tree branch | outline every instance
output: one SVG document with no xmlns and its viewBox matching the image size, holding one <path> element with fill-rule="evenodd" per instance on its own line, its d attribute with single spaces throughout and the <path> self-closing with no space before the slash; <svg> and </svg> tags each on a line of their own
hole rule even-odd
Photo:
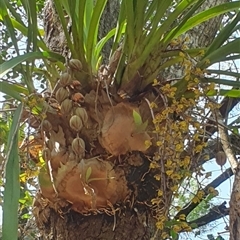
<svg viewBox="0 0 240 240">
<path fill-rule="evenodd" d="M 209 194 L 209 188 L 215 188 L 217 187 L 233 175 L 233 172 L 231 168 L 228 168 L 227 170 L 220 175 L 210 183 L 203 189 L 204 193 L 204 195 L 202 199 L 203 201 Z M 191 211 L 197 207 L 200 203 L 201 202 L 197 202 L 197 203 L 191 201 L 184 206 L 182 210 L 179 211 L 175 217 L 177 219 L 182 214 L 184 214 L 186 216 L 188 216 Z"/>
<path fill-rule="evenodd" d="M 220 138 L 222 145 L 224 151 L 231 166 L 233 172 L 235 173 L 235 169 L 237 168 L 238 162 L 232 150 L 231 145 L 229 142 L 228 137 L 227 129 L 224 124 L 223 119 L 220 113 L 219 112 L 218 117 L 220 119 L 217 119 L 218 123 L 218 127 Z"/>
<path fill-rule="evenodd" d="M 233 108 L 240 102 L 240 98 L 232 98 L 226 97 L 222 100 L 221 105 L 221 106 L 219 110 L 219 111 L 223 117 L 223 119 L 225 119 Z M 209 120 L 207 123 L 206 132 L 209 136 L 213 135 L 217 130 L 217 126 L 216 121 L 212 120 Z M 210 118 L 213 118 L 213 116 L 210 116 Z M 215 117 L 214 118 L 215 120 Z"/>
<path fill-rule="evenodd" d="M 230 231 L 230 240 L 233 240 L 240 239 L 240 227 L 239 229 L 240 221 L 240 200 L 239 202 L 240 196 L 240 163 L 239 163 L 236 169 L 235 178 L 233 183 L 233 187 L 230 202 L 230 223 L 229 227 Z"/>
<path fill-rule="evenodd" d="M 215 158 L 217 151 L 219 151 L 219 141 L 222 141 L 218 138 L 214 138 L 216 139 L 209 140 L 206 147 L 204 148 L 198 161 L 197 164 L 199 166 L 205 163 L 206 163 L 206 156 L 209 156 L 209 159 L 211 159 Z M 229 135 L 229 144 L 234 153 L 234 155 L 240 155 L 240 138 L 236 134 L 233 134 Z"/>
<path fill-rule="evenodd" d="M 197 228 L 203 226 L 207 224 L 223 217 L 229 215 L 229 208 L 226 207 L 226 201 L 221 204 L 214 207 L 210 209 L 209 213 L 201 217 L 190 222 L 187 223 L 191 226 L 194 226 L 191 228 Z"/>
</svg>

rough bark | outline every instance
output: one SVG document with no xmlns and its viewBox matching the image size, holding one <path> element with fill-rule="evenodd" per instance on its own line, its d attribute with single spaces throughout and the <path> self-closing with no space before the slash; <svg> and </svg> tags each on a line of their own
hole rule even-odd
<svg viewBox="0 0 240 240">
<path fill-rule="evenodd" d="M 85 239 L 89 240 L 96 239 L 123 239 L 132 239 L 147 240 L 155 237 L 157 239 L 155 224 L 156 221 L 150 207 L 148 207 L 149 202 L 153 197 L 159 187 L 152 177 L 146 181 L 144 186 L 141 185 L 141 180 L 148 170 L 148 163 L 146 159 L 143 159 L 145 169 L 137 168 L 132 172 L 139 172 L 131 179 L 127 179 L 130 184 L 134 183 L 139 184 L 140 188 L 137 187 L 130 190 L 139 192 L 139 203 L 131 206 L 132 200 L 122 206 L 114 206 L 115 209 L 122 209 L 110 216 L 105 213 L 98 213 L 95 215 L 86 216 L 67 209 L 61 209 L 60 213 L 59 207 L 47 206 L 42 208 L 38 214 L 36 219 L 43 235 L 43 239 L 66 239 L 70 240 L 81 239 Z M 58 23 L 52 3 L 52 1 L 48 1 L 47 7 L 45 9 L 45 30 L 46 34 L 45 39 L 49 48 L 66 56 L 68 51 L 65 47 L 65 41 L 62 30 Z M 203 25 L 199 31 L 188 32 L 194 46 L 207 46 L 213 39 L 219 26 L 221 18 L 219 18 Z M 114 26 L 117 18 L 118 11 L 113 10 L 119 5 L 112 2 L 119 3 L 117 1 L 108 1 L 106 11 L 103 15 L 99 36 L 102 37 Z M 103 53 L 104 60 L 106 61 L 109 51 L 111 42 L 106 47 Z M 212 6 L 226 1 L 226 0 L 220 0 L 216 1 L 205 1 Z M 168 78 L 176 77 L 176 69 L 171 69 L 172 74 L 168 74 Z M 166 202 L 165 210 L 169 208 L 170 201 Z M 204 34 L 198 34 L 204 29 Z M 168 198 L 171 199 L 171 194 L 170 192 Z M 204 8 L 210 7 L 209 5 Z"/>
<path fill-rule="evenodd" d="M 238 166 L 236 169 L 235 177 L 230 201 L 230 214 L 229 212 L 230 220 L 230 224 L 229 228 L 230 232 L 230 240 L 235 240 L 240 239 L 240 164 L 238 164 Z"/>
<path fill-rule="evenodd" d="M 88 240 L 99 240 L 120 239 L 147 240 L 151 238 L 152 234 L 152 230 L 149 226 L 148 218 L 147 214 L 141 215 L 135 211 L 127 211 L 119 218 L 117 212 L 115 216 L 109 216 L 105 214 L 92 215 L 88 216 L 84 216 L 72 211 L 62 217 L 63 218 L 59 217 L 59 214 L 52 209 L 50 209 L 50 216 L 48 220 L 45 225 L 44 234 L 46 239 L 71 240 L 81 239 Z M 115 218 L 117 219 L 115 224 Z"/>
</svg>

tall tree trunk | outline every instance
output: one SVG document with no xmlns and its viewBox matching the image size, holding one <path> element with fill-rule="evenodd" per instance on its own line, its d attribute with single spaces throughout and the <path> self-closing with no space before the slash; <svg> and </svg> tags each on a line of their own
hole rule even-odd
<svg viewBox="0 0 240 240">
<path fill-rule="evenodd" d="M 240 165 L 239 163 L 237 169 L 236 167 L 235 177 L 233 185 L 232 193 L 230 201 L 230 214 L 229 212 L 230 220 L 230 240 L 235 240 L 240 239 Z"/>
<path fill-rule="evenodd" d="M 161 231 L 156 231 L 156 220 L 154 216 L 154 210 L 149 205 L 150 201 L 155 197 L 160 184 L 155 179 L 153 174 L 149 173 L 149 160 L 142 154 L 136 153 L 126 155 L 128 163 L 137 158 L 137 163 L 128 164 L 128 166 L 123 167 L 123 171 L 127 174 L 127 186 L 132 193 L 131 198 L 126 200 L 122 205 L 112 206 L 108 212 L 104 211 L 99 211 L 86 215 L 70 210 L 68 206 L 61 207 L 61 201 L 56 204 L 52 204 L 47 201 L 39 194 L 34 205 L 38 208 L 35 214 L 38 227 L 41 229 L 44 239 L 65 239 L 69 240 L 82 239 L 86 240 L 121 239 L 125 239 L 148 240 L 152 238 L 160 239 Z M 67 56 L 67 52 L 64 35 L 61 28 L 58 23 L 56 13 L 53 6 L 52 1 L 48 1 L 45 10 L 45 39 L 49 47 L 53 50 Z M 189 32 L 190 42 L 196 46 L 207 46 L 213 39 L 218 29 L 221 19 L 220 17 L 199 27 L 197 31 L 193 30 Z M 118 11 L 113 11 L 118 5 L 119 0 L 108 1 L 106 11 L 103 15 L 102 22 L 112 23 L 116 22 L 117 15 Z M 171 202 L 172 193 L 169 188 L 165 190 L 169 191 L 165 194 L 166 200 L 162 207 L 162 214 L 167 217 Z M 100 37 L 104 36 L 115 24 L 107 24 L 105 29 L 100 27 Z M 227 1 L 225 0 L 217 0 L 215 1 L 208 1 L 204 8 Z M 105 62 L 110 49 L 108 45 L 104 53 Z M 176 77 L 175 70 L 171 69 L 172 73 L 168 73 L 168 78 L 172 75 Z M 199 31 L 199 29 L 204 29 L 204 31 Z"/>
</svg>

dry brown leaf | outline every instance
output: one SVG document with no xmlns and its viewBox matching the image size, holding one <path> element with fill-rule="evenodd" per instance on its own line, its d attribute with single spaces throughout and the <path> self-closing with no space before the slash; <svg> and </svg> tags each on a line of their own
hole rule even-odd
<svg viewBox="0 0 240 240">
<path fill-rule="evenodd" d="M 69 158 L 69 153 L 64 150 L 62 150 L 56 154 L 53 156 L 52 156 L 50 161 L 51 163 L 51 165 L 53 172 L 57 172 L 59 167 L 62 165 L 60 164 L 66 164 Z"/>
<path fill-rule="evenodd" d="M 56 146 L 56 144 L 55 145 L 54 147 L 56 148 L 54 149 L 56 153 L 60 151 L 58 150 L 61 150 L 62 147 L 63 149 L 66 145 L 66 142 L 63 130 L 61 126 L 58 126 L 58 132 L 52 131 L 50 133 L 50 137 L 49 141 L 56 143 L 58 143 L 59 143 L 60 147 L 59 145 L 59 149 Z"/>
<path fill-rule="evenodd" d="M 40 170 L 38 177 L 40 188 L 42 195 L 46 198 L 52 201 L 56 197 L 56 193 L 53 186 L 49 172 L 49 170 L 47 166 L 45 164 Z"/>
<path fill-rule="evenodd" d="M 93 209 L 97 209 L 108 206 L 108 202 L 114 204 L 119 201 L 124 200 L 128 193 L 125 179 L 123 179 L 123 173 L 121 176 L 114 171 L 111 163 L 94 159 L 89 159 L 87 160 L 82 160 L 77 166 L 74 162 L 69 162 L 65 165 L 62 165 L 59 169 L 58 174 L 56 178 L 55 184 L 58 192 L 58 196 L 64 199 L 73 204 L 73 209 L 79 212 L 84 212 Z"/>
<path fill-rule="evenodd" d="M 104 119 L 103 126 L 101 132 L 100 142 L 103 147 L 109 152 L 113 155 L 117 156 L 123 154 L 125 154 L 130 151 L 141 151 L 143 152 L 147 150 L 145 143 L 146 140 L 150 140 L 150 136 L 146 132 L 142 132 L 138 133 L 134 121 L 133 114 L 133 110 L 138 111 L 132 107 L 125 103 L 119 103 L 108 111 Z"/>
</svg>

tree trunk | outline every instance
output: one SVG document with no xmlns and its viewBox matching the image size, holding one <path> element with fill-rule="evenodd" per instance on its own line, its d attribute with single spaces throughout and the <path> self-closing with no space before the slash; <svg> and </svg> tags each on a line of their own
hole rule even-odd
<svg viewBox="0 0 240 240">
<path fill-rule="evenodd" d="M 148 225 L 154 225 L 148 220 L 152 218 L 151 216 L 147 216 L 146 212 L 140 215 L 140 213 L 137 213 L 133 210 L 126 209 L 125 213 L 121 213 L 121 217 L 118 217 L 118 213 L 116 213 L 116 216 L 110 216 L 106 214 L 101 214 L 86 216 L 81 215 L 73 211 L 63 215 L 62 217 L 59 217 L 59 213 L 50 208 L 49 213 L 49 217 L 48 221 L 44 225 L 44 239 L 73 240 L 79 239 L 90 240 L 97 240 L 120 239 L 146 240 L 150 239 L 153 235 L 155 230 Z"/>
<path fill-rule="evenodd" d="M 229 212 L 230 220 L 230 228 L 229 226 L 230 232 L 230 240 L 235 240 L 240 239 L 240 164 L 238 164 L 238 166 L 236 169 L 232 192 L 230 202 L 230 214 Z"/>
<path fill-rule="evenodd" d="M 126 155 L 126 159 L 123 160 L 129 164 L 122 167 L 122 171 L 126 174 L 127 185 L 131 193 L 129 198 L 119 205 L 110 207 L 108 211 L 97 211 L 84 215 L 68 209 L 71 204 L 68 206 L 60 201 L 54 204 L 50 203 L 39 194 L 36 199 L 34 212 L 37 224 L 41 231 L 44 239 L 55 239 L 59 240 L 64 239 L 69 240 L 82 239 L 86 240 L 131 239 L 141 240 L 160 239 L 161 231 L 157 231 L 156 226 L 155 210 L 151 206 L 151 201 L 157 194 L 157 190 L 165 183 L 161 183 L 154 178 L 154 174 L 149 172 L 149 167 L 150 161 L 142 154 L 132 153 Z M 49 48 L 67 57 L 67 50 L 65 47 L 65 39 L 61 27 L 58 23 L 56 13 L 53 7 L 52 1 L 49 1 L 45 9 L 45 39 Z M 200 28 L 204 28 L 204 34 L 198 34 L 203 31 L 195 31 L 189 32 L 190 42 L 195 45 L 207 46 L 213 40 L 222 18 L 214 19 L 211 23 L 206 23 Z M 112 3 L 114 1 L 108 1 L 106 9 L 110 14 L 104 13 L 102 21 L 110 23 L 116 22 L 118 11 L 112 10 L 117 6 Z M 166 191 L 164 200 L 161 204 L 162 210 L 161 214 L 167 218 L 168 213 L 171 203 L 172 193 L 169 186 Z M 107 24 L 106 29 L 100 27 L 100 37 L 104 36 L 115 24 Z M 226 0 L 206 2 L 211 5 L 226 2 Z M 176 77 L 175 70 L 171 69 L 172 73 L 168 74 L 168 78 Z M 105 62 L 110 49 L 108 45 L 104 53 Z M 130 159 L 134 159 L 137 155 L 138 159 L 138 164 L 130 163 Z M 125 165 L 120 162 L 119 165 Z"/>
</svg>

